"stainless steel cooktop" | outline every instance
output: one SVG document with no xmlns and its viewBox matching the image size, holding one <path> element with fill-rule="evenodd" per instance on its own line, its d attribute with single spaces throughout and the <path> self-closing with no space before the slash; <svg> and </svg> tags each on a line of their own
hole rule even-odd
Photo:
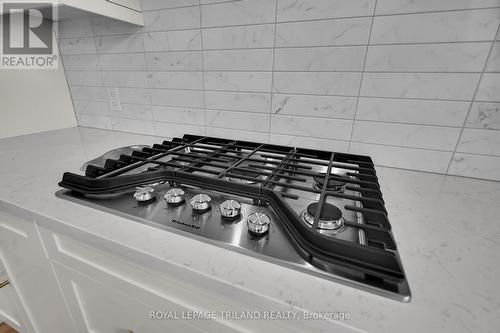
<svg viewBox="0 0 500 333">
<path fill-rule="evenodd" d="M 60 185 L 67 188 L 56 193 L 59 197 L 163 229 L 177 233 L 301 271 L 346 284 L 401 301 L 410 301 L 410 292 L 391 231 L 372 161 L 370 157 L 199 136 L 186 135 L 181 138 L 133 151 L 116 159 L 102 160 L 101 165 L 88 165 L 84 176 L 66 173 Z"/>
</svg>

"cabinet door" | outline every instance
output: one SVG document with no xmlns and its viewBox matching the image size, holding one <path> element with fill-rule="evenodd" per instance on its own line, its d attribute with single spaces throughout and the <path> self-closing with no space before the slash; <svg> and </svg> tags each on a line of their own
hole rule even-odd
<svg viewBox="0 0 500 333">
<path fill-rule="evenodd" d="M 25 333 L 32 332 L 32 328 L 25 321 L 25 316 L 22 311 L 22 308 L 14 289 L 11 284 L 5 285 L 2 284 L 3 282 L 8 281 L 8 277 L 6 275 L 2 270 L 0 262 L 0 322 L 4 321 L 11 327 L 17 330 L 17 331 Z"/>
<path fill-rule="evenodd" d="M 10 281 L 10 285 L 15 291 L 31 325 L 35 333 L 67 333 L 76 332 L 58 284 L 42 245 L 34 223 L 19 218 L 13 215 L 0 211 L 0 260 Z"/>
<path fill-rule="evenodd" d="M 188 322 L 177 320 L 168 320 L 164 321 L 150 320 L 149 313 L 156 310 L 151 306 L 129 296 L 121 291 L 114 289 L 61 264 L 54 262 L 54 266 L 60 280 L 62 287 L 79 333 L 153 333 L 176 332 L 203 332 L 205 331 L 192 325 Z M 177 304 L 167 304 L 168 311 L 177 311 L 181 310 Z"/>
</svg>

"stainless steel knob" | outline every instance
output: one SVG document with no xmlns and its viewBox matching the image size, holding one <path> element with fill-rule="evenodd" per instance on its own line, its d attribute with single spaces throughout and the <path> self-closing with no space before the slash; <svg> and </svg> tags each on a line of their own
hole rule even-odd
<svg viewBox="0 0 500 333">
<path fill-rule="evenodd" d="M 211 200 L 210 196 L 209 196 L 205 194 L 198 194 L 191 199 L 191 205 L 193 209 L 193 210 L 201 212 L 208 210 L 210 207 Z"/>
<path fill-rule="evenodd" d="M 136 192 L 134 194 L 134 198 L 140 203 L 147 203 L 151 201 L 155 198 L 154 195 L 154 189 L 151 187 L 149 187 L 145 186 L 147 187 L 138 187 L 136 188 Z"/>
<path fill-rule="evenodd" d="M 241 205 L 238 201 L 234 200 L 227 200 L 223 202 L 222 202 L 219 207 L 222 216 L 228 218 L 233 218 L 239 216 L 241 211 Z"/>
<path fill-rule="evenodd" d="M 269 226 L 271 222 L 271 220 L 269 216 L 263 213 L 258 213 L 258 212 L 252 214 L 248 216 L 247 222 L 247 226 L 249 231 L 255 234 L 261 235 L 266 233 L 269 229 Z"/>
<path fill-rule="evenodd" d="M 168 204 L 172 204 L 174 205 L 179 204 L 185 201 L 185 193 L 182 189 L 178 188 L 175 188 L 168 190 L 164 196 L 164 198 Z"/>
</svg>

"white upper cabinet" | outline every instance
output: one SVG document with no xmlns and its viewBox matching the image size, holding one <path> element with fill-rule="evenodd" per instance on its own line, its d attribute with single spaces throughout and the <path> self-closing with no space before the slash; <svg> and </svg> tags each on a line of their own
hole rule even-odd
<svg viewBox="0 0 500 333">
<path fill-rule="evenodd" d="M 51 0 L 53 1 L 48 0 L 38 6 L 28 1 L 26 3 L 27 8 L 36 8 L 41 10 L 42 12 L 47 9 L 46 4 L 50 2 L 57 6 L 57 12 L 55 15 L 54 20 L 64 21 L 65 20 L 74 19 L 89 14 L 94 15 L 98 15 L 107 17 L 137 25 L 142 26 L 144 25 L 143 15 L 140 0 Z M 0 0 L 0 14 L 4 14 L 3 2 L 9 2 L 5 0 Z"/>
</svg>

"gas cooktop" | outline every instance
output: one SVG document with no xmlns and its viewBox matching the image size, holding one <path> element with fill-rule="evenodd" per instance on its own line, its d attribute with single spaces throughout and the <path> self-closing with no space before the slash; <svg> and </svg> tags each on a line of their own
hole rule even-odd
<svg viewBox="0 0 500 333">
<path fill-rule="evenodd" d="M 373 163 L 370 157 L 357 155 L 202 136 L 186 135 L 151 146 L 139 146 L 113 158 L 103 159 L 102 165 L 88 164 L 84 175 L 65 173 L 59 185 L 65 189 L 55 193 L 59 197 L 147 224 L 201 240 L 245 254 L 401 301 L 409 301 L 411 296 L 409 287 L 392 233 Z"/>
</svg>

